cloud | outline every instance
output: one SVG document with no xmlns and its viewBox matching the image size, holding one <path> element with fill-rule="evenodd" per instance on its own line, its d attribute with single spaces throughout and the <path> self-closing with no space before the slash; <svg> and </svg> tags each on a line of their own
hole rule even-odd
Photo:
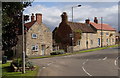
<svg viewBox="0 0 120 78">
<path fill-rule="evenodd" d="M 117 28 L 118 24 L 118 6 L 116 5 L 110 7 L 98 8 L 88 5 L 83 6 L 74 8 L 74 21 L 80 22 L 84 22 L 85 19 L 88 18 L 92 21 L 93 21 L 93 19 L 95 16 L 98 17 L 99 21 L 102 16 L 103 18 L 103 22 L 109 24 L 115 28 Z M 60 21 L 61 23 L 61 18 L 60 16 L 64 11 L 67 12 L 68 16 L 69 19 L 67 20 L 71 21 L 71 16 L 72 18 L 71 13 L 72 15 L 71 10 L 72 12 L 71 7 L 72 6 L 74 5 L 66 5 L 59 7 L 61 6 L 57 7 L 59 6 L 54 6 L 50 7 L 43 5 L 39 4 L 41 5 L 36 5 L 29 7 L 25 10 L 24 14 L 38 13 L 42 13 L 43 15 L 43 23 L 45 24 L 52 30 L 57 26 L 59 26 Z"/>
</svg>

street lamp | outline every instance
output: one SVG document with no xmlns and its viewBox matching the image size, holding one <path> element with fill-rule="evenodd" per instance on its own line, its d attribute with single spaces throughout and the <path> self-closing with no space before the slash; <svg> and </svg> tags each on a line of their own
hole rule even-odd
<svg viewBox="0 0 120 78">
<path fill-rule="evenodd" d="M 71 52 L 73 52 L 74 39 L 74 35 L 73 30 L 71 34 L 70 35 L 71 39 L 72 43 L 71 41 L 72 45 L 71 43 L 72 48 L 71 46 L 72 50 Z M 73 6 L 72 9 L 72 23 L 73 21 L 73 8 L 77 7 L 81 7 L 81 5 L 76 5 L 78 6 Z"/>
<path fill-rule="evenodd" d="M 81 7 L 81 5 L 76 5 L 78 6 L 73 6 L 72 9 L 72 23 L 73 21 L 73 8 L 77 7 Z"/>
</svg>

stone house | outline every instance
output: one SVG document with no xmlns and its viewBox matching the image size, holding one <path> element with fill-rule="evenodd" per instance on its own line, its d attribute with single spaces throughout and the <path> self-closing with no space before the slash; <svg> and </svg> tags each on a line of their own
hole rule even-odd
<svg viewBox="0 0 120 78">
<path fill-rule="evenodd" d="M 37 13 L 36 15 L 36 19 L 35 21 L 35 17 L 33 13 L 31 17 L 31 22 L 25 23 L 25 51 L 27 56 L 36 56 L 45 55 L 49 55 L 52 51 L 52 33 L 48 27 L 44 24 L 42 22 L 42 14 Z M 22 43 L 22 35 L 17 36 L 19 37 L 19 39 L 17 47 L 17 53 L 20 54 L 21 54 L 22 50 L 22 45 L 21 47 Z"/>
<path fill-rule="evenodd" d="M 97 39 L 97 41 L 99 48 L 102 44 L 102 46 L 112 45 L 116 44 L 115 43 L 116 29 L 112 28 L 109 24 L 104 24 L 98 23 L 98 20 L 96 16 L 94 19 L 94 22 L 90 22 L 90 19 L 89 21 L 89 22 L 88 22 L 93 29 L 97 31 L 97 37 L 96 35 Z"/>
<path fill-rule="evenodd" d="M 68 52 L 71 52 L 68 50 L 78 51 L 83 49 L 87 49 L 91 48 L 100 47 L 101 45 L 101 43 L 99 39 L 101 39 L 101 35 L 100 32 L 101 34 L 100 29 L 101 31 L 100 27 L 97 26 L 101 26 L 99 24 L 95 23 L 95 20 L 94 22 L 90 22 L 90 20 L 88 19 L 85 20 L 85 23 L 73 22 L 68 21 L 68 17 L 66 12 L 63 12 L 62 16 L 61 14 L 62 21 L 61 19 L 61 23 L 60 23 L 58 28 L 54 30 L 53 35 L 53 40 L 56 42 L 53 42 L 59 46 L 59 49 L 63 49 Z M 115 36 L 114 38 L 115 29 L 108 25 L 108 24 L 104 24 L 102 25 L 106 27 L 103 27 L 102 33 L 104 33 L 102 37 L 104 39 L 102 40 L 103 46 L 109 45 L 111 45 L 115 44 Z"/>
<path fill-rule="evenodd" d="M 54 41 L 55 39 L 57 46 L 58 44 L 60 49 L 64 49 L 65 51 L 72 50 L 71 48 L 70 50 L 71 46 L 75 52 L 76 51 L 81 49 L 85 49 L 91 47 L 88 43 L 90 39 L 92 40 L 96 38 L 94 37 L 90 37 L 92 34 L 92 36 L 96 36 L 96 32 L 89 26 L 87 25 L 89 24 L 83 23 L 72 22 L 68 21 L 68 18 L 66 12 L 62 12 L 64 13 L 61 15 L 62 20 L 60 21 L 62 21 L 59 25 L 59 26 L 56 30 L 56 32 L 54 29 L 53 35 L 53 39 Z M 92 45 L 92 47 L 96 47 L 96 45 Z"/>
</svg>

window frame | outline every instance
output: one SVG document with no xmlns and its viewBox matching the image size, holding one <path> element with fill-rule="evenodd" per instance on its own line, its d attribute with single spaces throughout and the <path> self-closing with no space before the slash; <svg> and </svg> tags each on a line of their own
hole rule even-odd
<svg viewBox="0 0 120 78">
<path fill-rule="evenodd" d="M 35 39 L 37 38 L 37 34 L 33 33 L 32 34 L 32 38 Z M 35 34 L 35 38 L 34 36 Z"/>
<path fill-rule="evenodd" d="M 39 46 L 37 45 L 32 45 L 31 48 L 32 51 L 37 52 L 39 51 Z M 34 49 L 33 50 L 33 48 L 34 48 Z"/>
</svg>

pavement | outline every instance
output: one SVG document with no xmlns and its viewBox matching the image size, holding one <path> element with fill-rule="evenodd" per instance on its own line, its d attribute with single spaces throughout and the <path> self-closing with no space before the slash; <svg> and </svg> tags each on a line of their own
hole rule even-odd
<svg viewBox="0 0 120 78">
<path fill-rule="evenodd" d="M 30 60 L 36 64 L 36 65 L 40 66 L 40 69 L 38 73 L 38 76 L 118 76 L 118 70 L 120 69 L 118 65 L 118 59 L 119 61 L 118 52 L 118 48 L 111 48 L 107 49 L 91 52 L 77 54 L 64 56 L 54 57 L 50 58 L 36 59 L 34 59 Z"/>
</svg>

